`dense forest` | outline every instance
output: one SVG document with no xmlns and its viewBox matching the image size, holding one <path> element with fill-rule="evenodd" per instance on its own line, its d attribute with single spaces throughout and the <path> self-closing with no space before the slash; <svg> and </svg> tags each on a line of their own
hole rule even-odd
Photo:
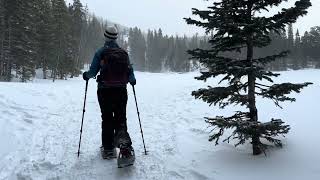
<svg viewBox="0 0 320 180">
<path fill-rule="evenodd" d="M 22 0 L 0 0 L 0 80 L 5 81 L 9 81 L 15 78 L 25 82 L 35 76 L 36 69 L 42 69 L 44 79 L 48 78 L 57 79 L 55 78 L 64 79 L 71 77 L 78 76 L 85 63 L 91 58 L 96 49 L 103 44 L 103 32 L 107 22 L 97 18 L 93 15 L 90 15 L 87 8 L 83 6 L 80 0 L 75 0 L 67 6 L 64 0 L 30 0 L 26 1 Z"/>
<path fill-rule="evenodd" d="M 103 34 L 105 27 L 114 24 L 103 19 L 90 14 L 88 8 L 83 5 L 79 0 L 74 0 L 72 4 L 66 4 L 64 0 L 0 0 L 0 81 L 9 81 L 16 79 L 25 82 L 33 78 L 37 69 L 42 70 L 44 79 L 65 79 L 74 77 L 79 75 L 85 64 L 90 63 L 95 51 L 102 46 L 104 41 Z M 183 72 L 187 72 L 200 68 L 198 62 L 190 58 L 187 54 L 187 50 L 199 48 L 209 48 L 209 41 L 212 34 L 205 36 L 201 36 L 197 34 L 192 37 L 182 36 L 184 37 L 164 35 L 161 29 L 144 32 L 137 27 L 133 28 L 127 28 L 116 24 L 119 30 L 118 44 L 129 51 L 131 62 L 137 71 L 160 72 L 166 71 Z M 263 56 L 288 49 L 292 52 L 289 57 L 273 63 L 266 68 L 272 70 L 280 70 L 310 68 L 320 68 L 320 27 L 313 27 L 310 31 L 300 35 L 298 29 L 295 33 L 290 25 L 287 30 L 280 35 L 273 33 L 269 33 L 273 41 L 271 45 L 257 50 L 255 56 Z M 231 54 L 230 56 L 238 55 L 237 53 Z"/>
</svg>

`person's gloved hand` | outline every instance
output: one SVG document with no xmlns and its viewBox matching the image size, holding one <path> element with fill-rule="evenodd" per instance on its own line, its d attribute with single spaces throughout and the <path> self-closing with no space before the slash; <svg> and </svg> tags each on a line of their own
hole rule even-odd
<svg viewBox="0 0 320 180">
<path fill-rule="evenodd" d="M 136 85 L 136 80 L 132 80 L 134 81 L 130 81 L 130 83 L 132 86 Z"/>
<path fill-rule="evenodd" d="M 90 80 L 89 79 L 87 76 L 87 72 L 84 72 L 83 75 L 83 79 L 86 81 Z"/>
</svg>

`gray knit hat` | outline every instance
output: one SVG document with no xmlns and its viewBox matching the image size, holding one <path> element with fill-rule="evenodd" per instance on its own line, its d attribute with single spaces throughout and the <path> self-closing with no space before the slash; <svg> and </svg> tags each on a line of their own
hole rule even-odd
<svg viewBox="0 0 320 180">
<path fill-rule="evenodd" d="M 109 39 L 117 39 L 118 37 L 118 31 L 116 27 L 112 26 L 108 26 L 105 31 L 104 36 Z"/>
</svg>

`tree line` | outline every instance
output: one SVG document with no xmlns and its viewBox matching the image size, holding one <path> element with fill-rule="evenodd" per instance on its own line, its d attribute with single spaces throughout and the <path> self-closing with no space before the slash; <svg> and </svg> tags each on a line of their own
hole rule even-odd
<svg viewBox="0 0 320 180">
<path fill-rule="evenodd" d="M 262 48 L 257 48 L 256 56 L 262 57 L 265 56 L 286 50 L 290 51 L 288 56 L 277 61 L 271 63 L 266 67 L 270 70 L 281 71 L 290 69 L 295 70 L 307 68 L 320 68 L 320 54 L 319 50 L 320 46 L 320 26 L 312 27 L 309 32 L 308 30 L 301 36 L 299 31 L 297 28 L 296 32 L 293 31 L 292 24 L 287 26 L 287 31 L 283 31 L 278 34 L 275 32 L 271 32 L 270 35 L 272 41 L 270 45 L 266 47 Z"/>
<path fill-rule="evenodd" d="M 10 81 L 14 78 L 21 80 L 23 82 L 33 78 L 37 69 L 41 69 L 43 78 L 60 79 L 65 79 L 74 77 L 79 75 L 85 64 L 90 63 L 95 51 L 102 46 L 104 42 L 103 33 L 107 25 L 114 24 L 88 13 L 88 7 L 84 7 L 80 0 L 74 0 L 72 4 L 66 4 L 64 0 L 31 0 L 27 1 L 19 0 L 0 0 L 0 81 Z M 200 48 L 209 50 L 210 46 L 209 40 L 214 34 L 212 33 L 206 36 L 200 36 L 197 34 L 191 37 L 183 36 L 184 37 L 164 35 L 161 29 L 144 32 L 137 27 L 133 28 L 128 28 L 118 25 L 119 33 L 118 44 L 129 51 L 131 61 L 137 71 L 159 72 L 167 71 L 180 72 L 187 72 L 200 68 L 198 60 L 192 58 L 187 54 L 187 50 Z M 293 34 L 292 25 L 289 25 L 288 29 L 279 34 L 270 31 L 272 42 L 269 46 L 256 49 L 254 56 L 260 57 L 287 49 L 292 52 L 289 56 L 267 66 L 268 70 L 280 70 L 310 68 L 320 68 L 320 55 L 318 50 L 320 46 L 320 27 L 313 27 L 309 32 L 305 32 L 301 37 L 298 30 Z M 240 58 L 239 56 L 245 56 L 245 53 L 229 53 L 229 56 Z"/>
<path fill-rule="evenodd" d="M 129 30 L 129 51 L 132 63 L 133 63 L 136 70 L 152 72 L 170 71 L 179 72 L 188 72 L 199 68 L 198 60 L 192 58 L 187 54 L 187 50 L 200 48 L 203 49 L 210 49 L 210 38 L 215 34 L 211 33 L 206 36 L 198 36 L 197 34 L 191 37 L 183 37 L 163 35 L 162 30 L 150 30 L 146 33 L 142 32 L 139 28 L 136 27 Z M 255 48 L 255 57 L 262 57 L 286 50 L 290 51 L 289 56 L 285 57 L 278 61 L 270 63 L 266 67 L 266 69 L 276 71 L 282 71 L 290 69 L 297 70 L 307 68 L 320 68 L 320 51 L 318 50 L 320 47 L 320 27 L 316 26 L 305 32 L 301 37 L 298 28 L 294 34 L 291 23 L 286 29 L 281 31 L 281 33 L 272 32 L 268 33 L 272 41 L 270 45 L 260 48 Z M 242 58 L 246 56 L 244 49 L 242 49 L 240 54 L 236 52 L 227 52 L 226 55 L 233 58 Z"/>
<path fill-rule="evenodd" d="M 194 60 L 188 58 L 190 58 L 187 53 L 186 53 L 188 49 L 198 48 L 201 46 L 205 46 L 207 39 L 199 37 L 197 34 L 190 38 L 183 36 L 184 37 L 163 35 L 161 28 L 157 30 L 150 30 L 146 33 L 143 32 L 137 27 L 133 28 L 130 28 L 128 41 L 129 47 L 129 51 L 130 57 L 135 69 L 140 71 L 157 72 L 165 71 L 182 72 L 187 72 L 192 70 L 198 67 L 198 63 Z"/>
</svg>

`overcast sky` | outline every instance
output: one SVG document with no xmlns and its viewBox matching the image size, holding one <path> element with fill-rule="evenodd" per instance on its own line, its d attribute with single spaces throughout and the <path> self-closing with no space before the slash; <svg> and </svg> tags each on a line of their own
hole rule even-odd
<svg viewBox="0 0 320 180">
<path fill-rule="evenodd" d="M 202 9 L 208 6 L 208 2 L 201 0 L 80 0 L 84 5 L 87 4 L 89 8 L 89 11 L 98 16 L 129 27 L 138 27 L 145 31 L 148 29 L 155 29 L 162 28 L 164 34 L 175 35 L 184 35 L 182 34 L 191 35 L 197 33 L 195 32 L 203 33 L 203 30 L 191 25 L 187 25 L 183 19 L 185 17 L 192 17 L 191 8 L 195 8 Z M 294 28 L 298 27 L 302 35 L 304 31 L 311 29 L 310 27 L 318 25 L 320 26 L 320 0 L 311 0 L 313 5 L 309 10 L 308 15 L 301 18 L 298 21 L 294 26 Z M 288 3 L 283 4 L 284 7 L 294 4 L 295 0 L 289 0 Z M 71 2 L 73 0 L 67 0 L 67 2 Z"/>
</svg>

